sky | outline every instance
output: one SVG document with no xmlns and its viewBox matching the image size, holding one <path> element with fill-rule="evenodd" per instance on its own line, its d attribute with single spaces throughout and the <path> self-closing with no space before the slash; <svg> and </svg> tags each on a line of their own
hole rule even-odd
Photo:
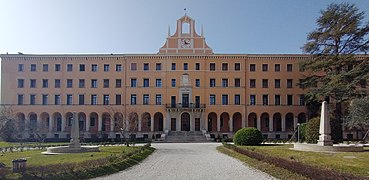
<svg viewBox="0 0 369 180">
<path fill-rule="evenodd" d="M 25 54 L 87 54 L 92 53 L 101 54 L 131 54 L 141 53 L 156 54 L 165 41 L 169 25 L 172 33 L 175 32 L 176 20 L 184 15 L 184 7 L 187 11 L 187 14 L 196 21 L 196 30 L 200 35 L 202 25 L 204 29 L 204 34 L 208 45 L 213 49 L 214 53 L 274 54 L 302 54 L 301 48 L 306 41 L 307 34 L 316 28 L 315 20 L 320 16 L 320 11 L 326 8 L 331 3 L 344 1 L 320 0 L 129 0 L 31 0 L 0 0 L 0 54 L 21 52 Z M 366 12 L 365 22 L 369 20 L 369 0 L 350 0 L 362 11 Z"/>
</svg>

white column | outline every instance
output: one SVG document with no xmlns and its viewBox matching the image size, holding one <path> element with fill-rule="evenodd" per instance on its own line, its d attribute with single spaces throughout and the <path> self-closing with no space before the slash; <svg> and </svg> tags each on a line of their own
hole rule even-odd
<svg viewBox="0 0 369 180">
<path fill-rule="evenodd" d="M 61 132 L 64 132 L 65 130 L 66 122 L 67 120 L 65 116 L 64 118 L 62 114 L 61 116 L 61 121 L 62 119 L 61 128 Z"/>
<path fill-rule="evenodd" d="M 86 130 L 84 131 L 88 132 L 90 127 L 90 117 L 91 119 L 90 115 L 89 114 L 88 119 L 86 115 L 86 120 L 85 125 L 86 123 L 86 129 L 85 127 Z"/>
<path fill-rule="evenodd" d="M 142 128 L 142 117 L 139 116 L 138 119 L 138 131 L 141 132 Z"/>
<path fill-rule="evenodd" d="M 261 119 L 257 119 L 257 129 L 261 131 Z"/>
<path fill-rule="evenodd" d="M 220 117 L 218 117 L 217 122 L 217 131 L 220 132 Z"/>
<path fill-rule="evenodd" d="M 195 119 L 193 113 L 191 113 L 190 116 L 190 131 L 194 131 L 195 129 Z"/>
<path fill-rule="evenodd" d="M 205 119 L 204 117 L 205 121 L 205 128 L 203 128 L 207 131 L 211 131 L 207 128 L 209 127 L 208 123 L 209 125 L 209 120 L 207 116 Z"/>
<path fill-rule="evenodd" d="M 102 131 L 102 115 L 98 117 L 98 130 L 99 132 Z"/>
<path fill-rule="evenodd" d="M 151 121 L 150 119 L 151 123 L 151 132 L 155 131 L 154 130 L 154 118 L 155 117 L 151 116 Z"/>
<path fill-rule="evenodd" d="M 163 117 L 163 121 L 164 125 L 163 129 L 164 131 L 167 130 L 169 131 L 171 126 L 171 122 L 169 113 L 166 113 L 166 117 Z"/>
<path fill-rule="evenodd" d="M 53 116 L 49 116 L 49 132 L 53 132 L 54 122 Z"/>
<path fill-rule="evenodd" d="M 269 131 L 272 132 L 273 132 L 274 127 L 272 126 L 274 126 L 273 122 L 273 118 L 269 118 Z"/>
<path fill-rule="evenodd" d="M 297 127 L 298 119 L 297 117 L 294 117 L 294 129 L 298 128 Z"/>
<path fill-rule="evenodd" d="M 181 120 L 180 113 L 177 113 L 177 114 L 176 118 L 177 116 L 176 121 L 176 129 L 177 131 L 181 131 Z"/>
<path fill-rule="evenodd" d="M 282 132 L 285 132 L 286 130 L 286 122 L 284 117 L 281 117 L 281 120 Z"/>
<path fill-rule="evenodd" d="M 110 132 L 114 132 L 114 124 L 115 126 L 114 118 L 110 117 Z"/>
<path fill-rule="evenodd" d="M 234 129 L 233 124 L 233 119 L 234 118 L 230 117 L 229 122 L 229 131 L 232 132 L 233 132 L 233 127 Z"/>
</svg>

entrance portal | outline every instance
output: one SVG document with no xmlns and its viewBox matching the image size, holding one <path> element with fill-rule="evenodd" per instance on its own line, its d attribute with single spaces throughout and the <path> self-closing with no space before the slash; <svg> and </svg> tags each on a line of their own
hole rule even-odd
<svg viewBox="0 0 369 180">
<path fill-rule="evenodd" d="M 171 131 L 176 131 L 176 118 L 171 118 Z"/>
<path fill-rule="evenodd" d="M 181 117 L 181 131 L 190 131 L 190 117 L 189 113 L 186 112 L 182 114 Z"/>
</svg>

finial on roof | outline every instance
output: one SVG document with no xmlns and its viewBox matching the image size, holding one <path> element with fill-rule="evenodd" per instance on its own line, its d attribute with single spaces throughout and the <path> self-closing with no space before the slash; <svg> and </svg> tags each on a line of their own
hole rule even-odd
<svg viewBox="0 0 369 180">
<path fill-rule="evenodd" d="M 204 37 L 203 26 L 202 24 L 201 29 L 201 37 Z"/>
<path fill-rule="evenodd" d="M 188 9 L 184 8 L 185 15 L 187 15 L 187 11 L 186 10 Z"/>
<path fill-rule="evenodd" d="M 170 24 L 168 27 L 168 37 L 172 36 L 171 35 L 170 30 Z"/>
</svg>

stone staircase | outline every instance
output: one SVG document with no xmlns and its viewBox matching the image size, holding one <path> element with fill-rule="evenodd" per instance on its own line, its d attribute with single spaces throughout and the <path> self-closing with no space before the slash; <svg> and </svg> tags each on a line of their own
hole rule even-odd
<svg viewBox="0 0 369 180">
<path fill-rule="evenodd" d="M 170 131 L 165 139 L 164 143 L 165 142 L 176 143 L 187 143 L 204 142 L 209 142 L 205 137 L 203 133 L 199 131 Z"/>
</svg>

